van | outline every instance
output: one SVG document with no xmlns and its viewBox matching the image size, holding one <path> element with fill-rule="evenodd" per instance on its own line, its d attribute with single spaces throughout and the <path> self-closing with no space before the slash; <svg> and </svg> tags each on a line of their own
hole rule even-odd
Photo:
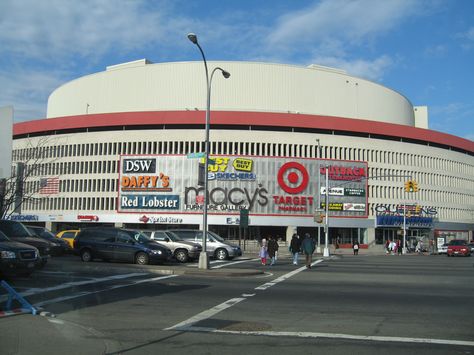
<svg viewBox="0 0 474 355">
<path fill-rule="evenodd" d="M 139 231 L 110 227 L 83 228 L 74 240 L 74 253 L 80 255 L 83 262 L 89 262 L 96 258 L 106 261 L 119 261 L 135 263 L 141 265 L 145 265 L 151 263 L 161 263 L 167 261 L 172 257 L 171 250 L 160 244 L 150 239 Z"/>
<path fill-rule="evenodd" d="M 240 246 L 230 244 L 221 237 L 212 231 L 208 231 L 207 234 L 206 246 L 206 250 L 208 254 L 216 259 L 221 260 L 231 259 L 243 255 Z M 200 244 L 202 247 L 203 230 L 183 229 L 172 229 L 170 231 L 176 234 L 180 239 Z"/>
</svg>

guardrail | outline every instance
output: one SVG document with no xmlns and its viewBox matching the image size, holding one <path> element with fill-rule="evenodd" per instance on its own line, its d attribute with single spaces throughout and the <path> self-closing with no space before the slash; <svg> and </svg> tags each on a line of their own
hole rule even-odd
<svg viewBox="0 0 474 355">
<path fill-rule="evenodd" d="M 28 302 L 3 279 L 0 284 L 8 293 L 8 298 L 6 303 L 5 310 L 3 313 L 5 315 L 11 315 L 21 313 L 31 313 L 37 316 L 38 310 Z M 21 309 L 12 309 L 13 302 L 14 300 L 18 301 L 22 307 Z"/>
</svg>

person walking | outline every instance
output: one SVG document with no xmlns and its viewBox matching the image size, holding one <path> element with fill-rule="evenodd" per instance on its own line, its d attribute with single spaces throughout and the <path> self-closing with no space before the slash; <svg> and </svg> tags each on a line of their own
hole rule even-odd
<svg viewBox="0 0 474 355">
<path fill-rule="evenodd" d="M 261 264 L 264 265 L 266 265 L 266 261 L 268 257 L 268 251 L 267 240 L 264 238 L 262 238 L 261 242 L 261 246 L 259 252 L 259 256 L 261 260 Z"/>
<path fill-rule="evenodd" d="M 279 247 L 278 243 L 275 237 L 269 237 L 268 248 L 268 254 L 271 259 L 271 261 L 270 266 L 274 265 L 276 261 L 276 258 Z"/>
<path fill-rule="evenodd" d="M 299 253 L 301 249 L 301 243 L 299 238 L 297 234 L 295 233 L 294 233 L 291 240 L 289 250 L 292 254 L 293 258 L 293 265 L 297 265 L 298 263 L 298 259 Z"/>
<path fill-rule="evenodd" d="M 301 249 L 305 255 L 306 261 L 306 266 L 309 270 L 311 268 L 312 258 L 312 253 L 313 255 L 315 249 L 315 245 L 314 241 L 309 234 L 310 233 L 306 233 L 304 238 L 301 244 Z"/>
<path fill-rule="evenodd" d="M 358 241 L 354 241 L 353 246 L 353 255 L 358 255 L 359 248 L 359 244 Z"/>
</svg>

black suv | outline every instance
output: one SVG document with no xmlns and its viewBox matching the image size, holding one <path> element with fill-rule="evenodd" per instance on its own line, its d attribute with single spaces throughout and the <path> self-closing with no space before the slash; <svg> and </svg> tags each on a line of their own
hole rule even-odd
<svg viewBox="0 0 474 355">
<path fill-rule="evenodd" d="M 97 258 L 107 261 L 111 260 L 129 262 L 143 265 L 151 263 L 161 263 L 170 260 L 172 256 L 171 250 L 150 239 L 139 231 L 110 227 L 83 228 L 74 240 L 74 252 L 81 256 L 82 261 L 87 262 Z"/>
<path fill-rule="evenodd" d="M 37 265 L 39 252 L 36 248 L 26 244 L 11 241 L 4 233 L 0 231 L 0 275 L 20 275 L 27 276 L 31 274 Z"/>
<path fill-rule="evenodd" d="M 53 256 L 59 256 L 68 253 L 72 252 L 72 248 L 70 246 L 68 242 L 62 239 L 58 238 L 50 231 L 47 228 L 38 226 L 29 226 L 28 224 L 27 228 L 31 234 L 35 236 L 45 240 L 51 243 L 50 250 L 50 254 Z"/>
<path fill-rule="evenodd" d="M 24 225 L 20 222 L 8 220 L 0 220 L 0 231 L 4 233 L 8 238 L 9 240 L 26 244 L 30 245 L 38 249 L 40 262 L 39 265 L 40 268 L 44 267 L 50 257 L 50 253 L 51 243 L 47 241 L 43 240 L 32 235 Z"/>
</svg>

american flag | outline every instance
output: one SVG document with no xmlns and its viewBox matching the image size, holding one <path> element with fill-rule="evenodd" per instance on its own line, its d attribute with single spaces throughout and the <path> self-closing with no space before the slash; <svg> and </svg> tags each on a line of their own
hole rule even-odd
<svg viewBox="0 0 474 355">
<path fill-rule="evenodd" d="M 58 194 L 59 192 L 59 177 L 53 177 L 51 178 L 41 178 L 40 181 L 40 186 L 39 193 L 42 194 Z"/>
</svg>

